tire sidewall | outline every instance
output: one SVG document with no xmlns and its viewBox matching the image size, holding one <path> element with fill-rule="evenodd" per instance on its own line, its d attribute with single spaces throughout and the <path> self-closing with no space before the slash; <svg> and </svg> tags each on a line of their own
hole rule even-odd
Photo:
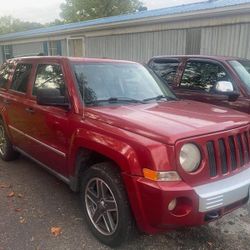
<svg viewBox="0 0 250 250">
<path fill-rule="evenodd" d="M 5 161 L 8 161 L 12 159 L 13 151 L 14 151 L 11 143 L 10 142 L 5 126 L 2 120 L 0 122 L 0 126 L 1 126 L 4 132 L 4 136 L 6 141 L 6 146 L 4 154 L 3 155 L 0 151 L 0 158 Z"/>
<path fill-rule="evenodd" d="M 130 217 L 131 219 L 130 213 L 127 202 L 128 199 L 124 200 L 124 193 L 121 188 L 121 184 L 117 178 L 113 176 L 113 173 L 110 174 L 103 170 L 95 166 L 90 168 L 87 172 L 84 173 L 81 184 L 81 192 L 80 192 L 83 209 L 85 217 L 90 228 L 93 234 L 103 243 L 112 247 L 120 245 L 124 237 L 126 238 L 126 234 L 128 234 L 128 230 L 130 230 L 131 225 Z M 85 189 L 87 185 L 92 178 L 99 178 L 103 180 L 109 187 L 113 193 L 115 199 L 117 204 L 118 212 L 119 219 L 117 228 L 114 234 L 107 236 L 100 233 L 95 227 L 90 219 L 86 208 L 85 199 Z"/>
</svg>

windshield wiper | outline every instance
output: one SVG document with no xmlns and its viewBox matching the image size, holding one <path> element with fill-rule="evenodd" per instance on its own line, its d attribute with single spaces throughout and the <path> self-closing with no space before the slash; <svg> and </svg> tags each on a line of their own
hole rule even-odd
<svg viewBox="0 0 250 250">
<path fill-rule="evenodd" d="M 160 95 L 158 95 L 158 96 L 150 98 L 144 99 L 143 101 L 145 102 L 153 100 L 159 101 L 163 99 L 168 100 L 166 101 L 171 100 L 176 100 L 176 98 L 168 96 Z"/>
<path fill-rule="evenodd" d="M 125 102 L 132 103 L 138 103 L 145 104 L 145 102 L 144 101 L 131 98 L 127 97 L 110 97 L 112 98 L 104 99 L 99 99 L 91 101 L 89 101 L 85 104 L 93 104 L 105 102 L 112 103 L 121 103 Z"/>
</svg>

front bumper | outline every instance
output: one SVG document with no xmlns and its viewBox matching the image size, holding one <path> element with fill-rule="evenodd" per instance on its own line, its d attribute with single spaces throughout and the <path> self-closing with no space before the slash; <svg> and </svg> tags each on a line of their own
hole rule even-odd
<svg viewBox="0 0 250 250">
<path fill-rule="evenodd" d="M 249 168 L 235 175 L 222 180 L 218 181 L 212 183 L 194 187 L 194 189 L 199 198 L 199 212 L 205 212 L 217 209 L 223 207 L 227 206 L 241 200 L 245 199 L 249 194 L 250 180 L 250 168 Z"/>
<path fill-rule="evenodd" d="M 241 206 L 247 202 L 249 198 L 250 176 L 250 168 L 235 175 L 224 179 L 200 186 L 192 187 L 183 182 L 156 182 L 148 180 L 144 178 L 126 175 L 123 176 L 125 181 L 130 201 L 131 207 L 138 225 L 141 230 L 151 234 L 159 232 L 187 226 L 198 226 L 211 221 L 211 214 L 215 213 L 220 217 L 229 212 Z M 169 211 L 168 206 L 173 199 L 177 199 L 177 208 L 173 211 Z M 207 218 L 210 217 L 209 221 Z"/>
</svg>

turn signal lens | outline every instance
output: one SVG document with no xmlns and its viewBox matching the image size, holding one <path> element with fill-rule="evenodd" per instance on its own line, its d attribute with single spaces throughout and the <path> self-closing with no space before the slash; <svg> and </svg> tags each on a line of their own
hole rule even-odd
<svg viewBox="0 0 250 250">
<path fill-rule="evenodd" d="M 147 179 L 155 181 L 170 181 L 168 182 L 175 181 L 180 181 L 181 179 L 177 172 L 175 171 L 160 172 L 145 168 L 143 170 L 144 177 Z"/>
</svg>

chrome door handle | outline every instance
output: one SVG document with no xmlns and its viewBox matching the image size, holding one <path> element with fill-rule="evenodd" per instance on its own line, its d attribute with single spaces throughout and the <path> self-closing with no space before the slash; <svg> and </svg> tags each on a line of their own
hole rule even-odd
<svg viewBox="0 0 250 250">
<path fill-rule="evenodd" d="M 33 108 L 29 107 L 24 109 L 26 110 L 25 111 L 30 113 L 34 113 L 35 112 Z"/>
</svg>

